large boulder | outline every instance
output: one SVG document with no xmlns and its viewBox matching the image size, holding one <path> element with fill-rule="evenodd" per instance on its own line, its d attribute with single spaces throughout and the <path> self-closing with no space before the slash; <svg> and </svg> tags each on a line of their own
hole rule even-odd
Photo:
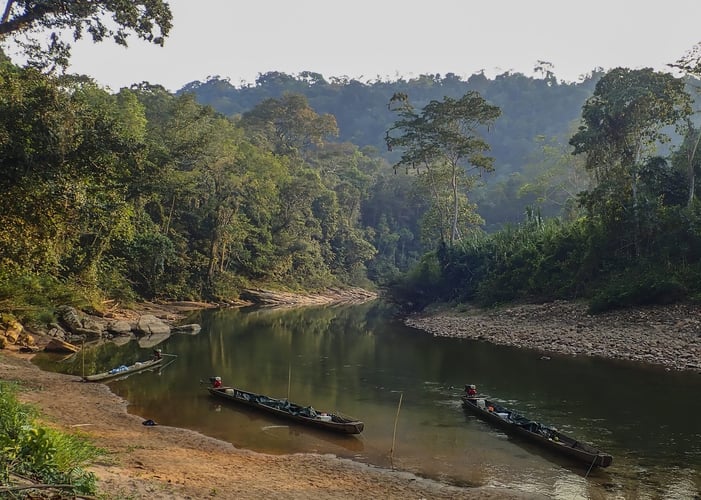
<svg viewBox="0 0 701 500">
<path fill-rule="evenodd" d="M 107 326 L 107 321 L 93 316 L 86 316 L 83 320 L 83 327 L 86 331 L 91 332 L 95 332 L 99 337 L 106 330 Z"/>
<path fill-rule="evenodd" d="M 134 328 L 132 324 L 127 321 L 121 320 L 117 320 L 111 322 L 107 324 L 106 330 L 111 334 L 118 336 L 131 334 L 131 333 Z"/>
<path fill-rule="evenodd" d="M 24 332 L 19 339 L 19 343 L 21 346 L 32 347 L 36 346 L 36 341 L 34 337 L 30 334 L 26 332 Z"/>
<path fill-rule="evenodd" d="M 4 327 L 4 335 L 9 343 L 14 344 L 18 341 L 24 330 L 23 326 L 19 322 L 15 320 L 8 321 Z"/>
<path fill-rule="evenodd" d="M 47 335 L 51 337 L 57 338 L 61 340 L 66 340 L 69 336 L 65 330 L 59 325 L 54 323 L 50 323 Z"/>
<path fill-rule="evenodd" d="M 57 307 L 56 313 L 57 317 L 63 326 L 66 328 L 72 333 L 78 334 L 78 330 L 83 329 L 84 327 L 83 320 L 83 316 L 75 307 L 65 305 Z"/>
<path fill-rule="evenodd" d="M 135 333 L 143 335 L 170 335 L 171 330 L 170 326 L 158 318 L 152 315 L 144 315 L 139 318 L 135 328 Z"/>
</svg>

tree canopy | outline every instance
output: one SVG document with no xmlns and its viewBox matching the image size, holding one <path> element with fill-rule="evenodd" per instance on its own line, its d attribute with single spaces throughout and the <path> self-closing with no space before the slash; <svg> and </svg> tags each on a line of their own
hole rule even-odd
<svg viewBox="0 0 701 500">
<path fill-rule="evenodd" d="M 537 111 L 514 96 L 575 92 L 579 100 L 585 90 L 513 75 L 492 81 L 475 76 L 469 84 L 486 90 L 495 84 L 506 102 L 524 112 L 517 121 L 477 90 L 448 96 L 464 86 L 457 77 L 423 77 L 405 85 L 417 94 L 397 93 L 391 104 L 396 121 L 383 118 L 388 106 L 365 108 L 367 87 L 354 81 L 326 80 L 311 72 L 298 79 L 271 73 L 260 81 L 288 92 L 269 92 L 245 111 L 228 116 L 201 102 L 195 92 L 172 93 L 146 82 L 112 93 L 81 76 L 52 76 L 31 67 L 20 68 L 4 58 L 0 63 L 0 239 L 0 300 L 62 298 L 78 290 L 121 300 L 164 298 L 229 300 L 248 287 L 267 286 L 309 291 L 342 284 L 387 286 L 403 304 L 418 306 L 437 300 L 476 300 L 487 305 L 514 299 L 587 297 L 599 308 L 699 294 L 701 266 L 701 212 L 694 176 L 700 174 L 693 154 L 698 140 L 684 80 L 647 70 L 618 69 L 605 74 L 589 99 L 582 99 L 581 120 L 569 146 L 564 138 L 574 127 L 563 120 L 550 134 L 512 136 L 516 124 Z M 394 150 L 387 157 L 371 146 L 348 140 L 340 123 L 347 123 L 350 108 L 363 131 L 375 134 Z M 510 214 L 516 223 L 485 233 L 480 215 L 485 210 Z M 492 154 L 492 142 L 524 152 L 517 167 Z M 307 93 L 289 91 L 291 87 L 318 92 L 313 98 L 341 111 L 344 122 L 335 114 L 319 111 Z M 497 182 L 477 190 L 493 168 Z M 373 100 L 393 86 L 378 82 Z M 341 103 L 332 103 L 329 88 L 344 96 Z M 411 175 L 395 175 L 392 165 L 410 170 Z M 420 89 L 446 90 L 441 99 Z"/>
<path fill-rule="evenodd" d="M 88 35 L 95 42 L 101 42 L 109 38 L 119 45 L 127 46 L 128 38 L 133 35 L 139 38 L 157 45 L 162 45 L 172 26 L 172 13 L 167 2 L 163 0 L 106 0 L 102 1 L 82 0 L 5 0 L 0 3 L 0 46 L 5 45 L 10 38 L 24 51 L 32 65 L 45 69 L 51 69 L 55 66 L 66 67 L 70 58 L 71 44 L 65 39 L 69 35 L 74 42 Z"/>
<path fill-rule="evenodd" d="M 386 133 L 386 142 L 389 149 L 399 148 L 403 153 L 395 166 L 419 171 L 423 169 L 426 177 L 426 188 L 432 193 L 437 214 L 440 239 L 442 243 L 451 245 L 462 236 L 459 224 L 461 211 L 465 209 L 465 202 L 461 203 L 461 198 L 471 186 L 472 176 L 469 171 L 493 171 L 493 158 L 484 154 L 490 146 L 481 136 L 500 115 L 500 108 L 488 103 L 474 90 L 457 99 L 446 97 L 441 101 L 431 101 L 418 114 L 409 102 L 408 95 L 401 93 L 395 94 L 388 104 L 397 111 L 399 118 Z M 449 207 L 444 207 L 441 194 L 445 180 L 449 186 Z M 443 224 L 450 219 L 450 229 L 446 231 Z M 447 172 L 442 173 L 442 167 L 447 167 Z M 443 215 L 446 208 L 450 215 Z"/>
</svg>

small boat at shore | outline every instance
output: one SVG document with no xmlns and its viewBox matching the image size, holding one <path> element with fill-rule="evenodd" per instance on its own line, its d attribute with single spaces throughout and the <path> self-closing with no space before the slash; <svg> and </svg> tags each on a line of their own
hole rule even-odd
<svg viewBox="0 0 701 500">
<path fill-rule="evenodd" d="M 481 397 L 462 395 L 463 407 L 478 417 L 497 426 L 508 433 L 520 436 L 551 451 L 573 458 L 592 467 L 607 467 L 611 464 L 613 459 L 611 455 L 601 451 L 590 445 L 582 442 L 564 434 L 553 428 L 527 418 L 498 404 L 491 400 Z"/>
<path fill-rule="evenodd" d="M 360 434 L 364 428 L 364 423 L 355 419 L 336 413 L 316 410 L 310 406 L 303 406 L 292 403 L 285 399 L 278 399 L 230 387 L 208 387 L 210 394 L 216 397 L 239 404 L 258 409 L 276 416 L 320 429 L 345 434 Z"/>
<path fill-rule="evenodd" d="M 123 365 L 110 370 L 109 371 L 83 377 L 83 380 L 87 382 L 103 382 L 123 377 L 157 367 L 162 362 L 162 358 L 158 358 L 142 362 L 137 362 L 132 365 L 127 366 Z"/>
</svg>

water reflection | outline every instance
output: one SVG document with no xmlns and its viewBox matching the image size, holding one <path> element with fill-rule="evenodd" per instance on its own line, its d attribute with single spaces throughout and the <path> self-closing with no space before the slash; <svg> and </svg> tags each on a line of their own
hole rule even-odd
<svg viewBox="0 0 701 500">
<path fill-rule="evenodd" d="M 273 453 L 309 452 L 330 453 L 386 467 L 392 466 L 456 484 L 507 486 L 560 498 L 693 498 L 701 488 L 701 399 L 701 378 L 696 374 L 670 372 L 622 362 L 552 356 L 544 361 L 539 353 L 466 340 L 439 338 L 408 328 L 394 319 L 389 308 L 379 302 L 357 306 L 283 310 L 271 309 L 203 311 L 186 320 L 203 325 L 199 336 L 173 336 L 160 345 L 165 353 L 178 355 L 175 362 L 158 373 L 138 374 L 110 386 L 130 402 L 130 411 L 163 424 L 190 428 L 230 442 L 238 447 Z M 526 415 L 593 444 L 615 456 L 613 466 L 586 474 L 587 468 L 502 433 L 463 411 L 457 395 L 465 383 L 476 383 L 481 391 Z M 225 384 L 354 416 L 366 422 L 361 436 L 336 436 L 275 419 L 269 415 L 213 401 L 200 382 L 214 375 L 222 376 Z M 133 342 L 123 347 L 103 346 L 54 365 L 54 369 L 77 374 L 95 372 L 150 357 L 150 351 Z M 400 395 L 402 399 L 393 447 L 394 428 Z"/>
</svg>

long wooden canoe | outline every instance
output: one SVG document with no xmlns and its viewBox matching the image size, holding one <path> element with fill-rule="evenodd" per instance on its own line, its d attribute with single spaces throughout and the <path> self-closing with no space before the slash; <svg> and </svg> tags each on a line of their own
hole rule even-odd
<svg viewBox="0 0 701 500">
<path fill-rule="evenodd" d="M 255 408 L 282 418 L 291 420 L 320 429 L 345 434 L 360 434 L 364 428 L 364 423 L 355 419 L 335 413 L 316 410 L 310 406 L 303 406 L 289 402 L 285 399 L 277 399 L 231 387 L 208 387 L 210 394 L 219 398 L 239 404 Z"/>
<path fill-rule="evenodd" d="M 612 464 L 612 456 L 589 445 L 564 434 L 552 428 L 531 420 L 488 399 L 464 395 L 461 399 L 464 408 L 479 417 L 499 427 L 508 433 L 521 436 L 552 451 L 575 459 L 590 466 L 607 467 Z"/>
<path fill-rule="evenodd" d="M 153 368 L 160 364 L 162 362 L 162 358 L 151 360 L 141 362 L 136 362 L 135 364 L 128 366 L 115 368 L 109 371 L 83 377 L 83 380 L 87 382 L 103 382 L 127 376 L 139 372 Z"/>
</svg>

